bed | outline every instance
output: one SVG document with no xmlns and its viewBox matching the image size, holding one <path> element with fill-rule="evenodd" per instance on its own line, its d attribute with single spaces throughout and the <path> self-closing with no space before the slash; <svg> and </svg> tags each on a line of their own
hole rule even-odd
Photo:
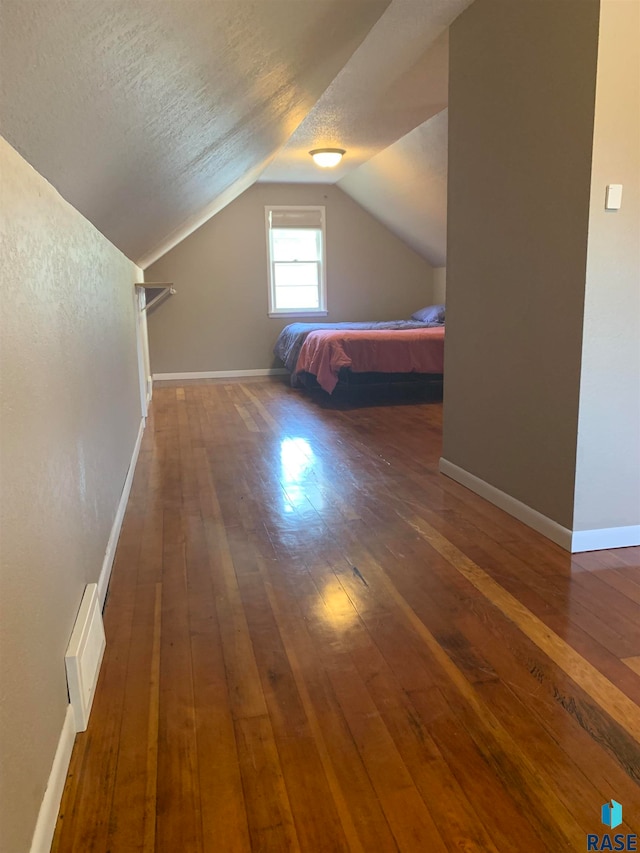
<svg viewBox="0 0 640 853">
<path fill-rule="evenodd" d="M 444 349 L 444 306 L 429 306 L 405 320 L 361 323 L 313 324 L 299 323 L 289 324 L 279 335 L 274 352 L 290 372 L 292 386 L 299 387 L 315 382 L 329 394 L 333 392 L 339 381 L 353 375 L 389 376 L 398 377 L 415 375 L 441 378 L 443 373 Z"/>
</svg>

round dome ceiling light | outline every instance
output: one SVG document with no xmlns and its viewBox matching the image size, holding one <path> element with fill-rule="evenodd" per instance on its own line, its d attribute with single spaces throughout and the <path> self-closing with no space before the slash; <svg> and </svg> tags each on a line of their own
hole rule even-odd
<svg viewBox="0 0 640 853">
<path fill-rule="evenodd" d="M 320 148 L 309 151 L 309 152 L 317 166 L 324 168 L 329 168 L 337 166 L 345 153 L 345 149 L 333 148 Z"/>
</svg>

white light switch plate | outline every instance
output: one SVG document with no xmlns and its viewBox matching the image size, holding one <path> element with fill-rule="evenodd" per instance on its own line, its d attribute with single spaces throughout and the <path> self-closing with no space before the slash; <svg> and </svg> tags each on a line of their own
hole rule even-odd
<svg viewBox="0 0 640 853">
<path fill-rule="evenodd" d="M 622 191 L 623 187 L 622 184 L 611 184 L 607 186 L 606 190 L 605 209 L 610 210 L 617 210 L 621 208 Z"/>
</svg>

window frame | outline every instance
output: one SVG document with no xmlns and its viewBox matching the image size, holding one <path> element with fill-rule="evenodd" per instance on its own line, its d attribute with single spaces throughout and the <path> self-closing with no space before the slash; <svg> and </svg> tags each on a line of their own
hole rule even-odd
<svg viewBox="0 0 640 853">
<path fill-rule="evenodd" d="M 269 318 L 327 316 L 326 253 L 326 207 L 322 205 L 265 205 L 265 222 L 268 274 L 268 314 Z M 275 211 L 297 211 L 300 210 L 311 210 L 320 212 L 320 222 L 321 246 L 320 259 L 315 262 L 319 264 L 318 288 L 319 308 L 276 308 L 276 290 L 274 268 L 276 262 L 273 258 L 271 235 L 270 212 Z"/>
</svg>

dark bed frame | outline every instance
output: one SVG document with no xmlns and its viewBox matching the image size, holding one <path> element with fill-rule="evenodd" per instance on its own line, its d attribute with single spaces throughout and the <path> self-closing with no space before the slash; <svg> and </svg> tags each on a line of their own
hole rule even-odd
<svg viewBox="0 0 640 853">
<path fill-rule="evenodd" d="M 297 378 L 301 385 L 309 391 L 319 392 L 327 398 L 334 398 L 337 393 L 346 395 L 348 399 L 352 399 L 355 394 L 373 389 L 386 390 L 388 394 L 394 388 L 427 392 L 436 399 L 442 399 L 443 374 L 366 372 L 367 373 L 354 373 L 348 368 L 342 368 L 339 373 L 338 384 L 331 395 L 322 389 L 313 374 L 305 373 L 299 373 Z"/>
</svg>

